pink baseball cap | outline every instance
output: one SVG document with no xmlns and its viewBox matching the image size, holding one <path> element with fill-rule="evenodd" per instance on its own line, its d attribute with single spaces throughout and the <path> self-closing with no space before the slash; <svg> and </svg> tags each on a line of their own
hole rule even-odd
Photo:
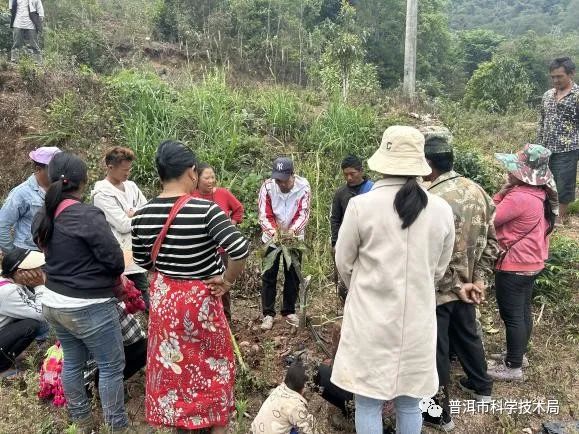
<svg viewBox="0 0 579 434">
<path fill-rule="evenodd" d="M 57 147 L 40 147 L 30 152 L 29 155 L 30 159 L 37 163 L 48 165 L 53 157 L 58 153 L 62 151 Z"/>
</svg>

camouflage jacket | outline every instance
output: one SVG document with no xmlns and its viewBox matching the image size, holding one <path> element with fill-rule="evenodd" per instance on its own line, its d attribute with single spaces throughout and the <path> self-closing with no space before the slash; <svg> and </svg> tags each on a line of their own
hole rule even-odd
<svg viewBox="0 0 579 434">
<path fill-rule="evenodd" d="M 450 205 L 454 213 L 456 237 L 453 254 L 448 270 L 443 278 L 437 285 L 437 306 L 459 298 L 452 290 L 464 283 L 471 283 L 478 280 L 486 282 L 491 277 L 499 250 L 494 225 L 495 206 L 492 200 L 479 185 L 455 172 L 451 171 L 442 175 L 431 184 L 429 192 L 446 200 Z"/>
</svg>

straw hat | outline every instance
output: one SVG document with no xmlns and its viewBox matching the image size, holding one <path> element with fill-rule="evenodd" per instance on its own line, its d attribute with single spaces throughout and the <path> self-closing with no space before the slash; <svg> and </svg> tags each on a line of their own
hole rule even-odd
<svg viewBox="0 0 579 434">
<path fill-rule="evenodd" d="M 391 126 L 384 133 L 380 147 L 368 161 L 368 165 L 370 169 L 381 174 L 399 176 L 428 176 L 432 171 L 425 158 L 424 151 L 425 139 L 422 133 L 415 128 L 407 126 Z"/>
</svg>

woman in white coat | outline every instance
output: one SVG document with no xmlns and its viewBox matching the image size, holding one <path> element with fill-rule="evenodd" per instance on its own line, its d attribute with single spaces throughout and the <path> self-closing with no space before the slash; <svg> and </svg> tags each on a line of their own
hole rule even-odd
<svg viewBox="0 0 579 434">
<path fill-rule="evenodd" d="M 345 306 L 341 337 L 333 368 L 331 383 L 355 394 L 356 428 L 358 434 L 382 434 L 382 408 L 385 401 L 394 400 L 396 409 L 397 434 L 420 434 L 422 419 L 419 403 L 422 398 L 434 396 L 438 390 L 438 379 L 435 360 L 437 335 L 436 322 L 435 281 L 443 276 L 450 261 L 454 242 L 454 223 L 451 208 L 445 201 L 426 192 L 418 183 L 417 178 L 432 173 L 424 157 L 424 136 L 413 127 L 395 126 L 385 130 L 380 147 L 368 161 L 369 168 L 384 175 L 369 192 L 351 199 L 347 208 L 336 245 L 336 262 L 338 270 L 349 291 Z"/>
<path fill-rule="evenodd" d="M 146 198 L 136 184 L 128 179 L 135 159 L 135 154 L 131 149 L 122 147 L 114 147 L 106 150 L 105 159 L 107 174 L 106 179 L 96 182 L 91 194 L 93 205 L 103 211 L 114 235 L 126 256 L 131 256 L 130 260 L 125 259 L 127 264 L 124 275 L 131 280 L 141 292 L 148 310 L 149 304 L 148 288 L 149 284 L 146 271 L 132 262 L 132 253 L 131 220 L 135 212 L 147 203 Z"/>
</svg>

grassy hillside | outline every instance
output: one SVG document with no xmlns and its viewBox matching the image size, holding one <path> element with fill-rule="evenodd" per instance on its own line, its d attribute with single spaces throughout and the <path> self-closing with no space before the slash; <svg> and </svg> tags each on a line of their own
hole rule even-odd
<svg viewBox="0 0 579 434">
<path fill-rule="evenodd" d="M 260 247 L 256 214 L 258 188 L 269 172 L 272 160 L 280 154 L 294 157 L 298 174 L 307 177 L 313 189 L 312 215 L 307 234 L 308 252 L 305 257 L 305 272 L 313 276 L 309 312 L 321 335 L 329 338 L 333 321 L 340 315 L 332 279 L 332 263 L 329 239 L 329 208 L 334 191 L 343 181 L 339 169 L 341 158 L 352 152 L 365 159 L 378 147 L 383 130 L 393 124 L 421 125 L 442 122 L 454 132 L 456 148 L 456 170 L 479 182 L 490 194 L 498 189 L 505 176 L 492 157 L 495 151 L 514 151 L 535 139 L 536 111 L 525 105 L 497 113 L 468 109 L 458 100 L 422 97 L 411 107 L 403 103 L 398 90 L 353 90 L 347 103 L 321 85 L 282 84 L 274 77 L 258 80 L 259 74 L 213 58 L 214 52 L 198 50 L 200 46 L 155 41 L 151 29 L 161 1 L 128 0 L 116 9 L 107 0 L 81 0 L 77 9 L 66 9 L 67 0 L 47 4 L 54 20 L 46 34 L 46 62 L 41 68 L 25 60 L 15 66 L 0 61 L 0 175 L 0 200 L 31 172 L 26 154 L 37 145 L 55 145 L 83 156 L 89 162 L 91 184 L 104 175 L 103 152 L 110 145 L 130 146 L 138 154 L 132 177 L 151 198 L 159 189 L 154 168 L 154 152 L 160 141 L 171 137 L 185 142 L 205 161 L 215 165 L 220 184 L 231 189 L 246 206 L 247 216 L 241 230 L 255 241 L 247 270 L 235 289 L 233 305 L 234 330 L 251 372 L 237 377 L 236 404 L 238 412 L 231 432 L 247 433 L 249 419 L 242 414 L 254 415 L 270 388 L 281 380 L 287 355 L 305 348 L 312 364 L 326 357 L 305 329 L 296 333 L 277 324 L 272 332 L 264 334 L 258 330 L 260 273 Z M 532 366 L 523 385 L 496 385 L 496 398 L 560 400 L 560 419 L 569 420 L 579 415 L 579 351 L 579 310 L 578 285 L 579 223 L 576 218 L 570 227 L 558 232 L 552 242 L 552 257 L 535 293 L 535 330 L 530 355 Z M 32 370 L 20 383 L 0 383 L 0 432 L 73 433 L 65 413 L 37 401 L 37 374 Z M 537 415 L 478 414 L 457 416 L 458 434 L 539 432 L 541 423 L 555 416 Z M 491 301 L 481 308 L 488 352 L 498 352 L 504 344 L 504 332 L 491 294 Z M 137 432 L 149 433 L 143 414 L 143 376 L 138 376 L 130 384 L 129 414 Z M 310 404 L 320 433 L 342 433 L 327 425 L 328 407 L 312 392 Z M 455 4 L 457 10 L 473 14 L 470 23 L 484 15 L 483 10 L 467 8 L 467 1 Z M 43 354 L 33 347 L 26 362 L 33 369 Z M 517 15 L 514 3 L 501 1 L 503 14 Z M 543 73 L 544 65 L 528 55 L 527 62 Z M 192 33 L 187 37 L 206 41 L 209 30 L 202 34 Z M 538 1 L 518 4 L 519 9 L 533 4 L 538 11 Z M 491 2 L 471 2 L 470 8 L 485 3 L 487 12 Z M 453 397 L 467 399 L 460 391 L 452 389 Z M 538 52 L 531 46 L 517 52 Z M 460 367 L 454 366 L 453 377 L 460 375 Z M 541 48 L 541 59 L 551 54 Z M 220 48 L 218 36 L 210 42 Z M 221 21 L 211 21 L 214 30 Z M 250 1 L 232 3 L 249 6 Z M 570 38 L 564 47 L 574 46 Z"/>
</svg>

